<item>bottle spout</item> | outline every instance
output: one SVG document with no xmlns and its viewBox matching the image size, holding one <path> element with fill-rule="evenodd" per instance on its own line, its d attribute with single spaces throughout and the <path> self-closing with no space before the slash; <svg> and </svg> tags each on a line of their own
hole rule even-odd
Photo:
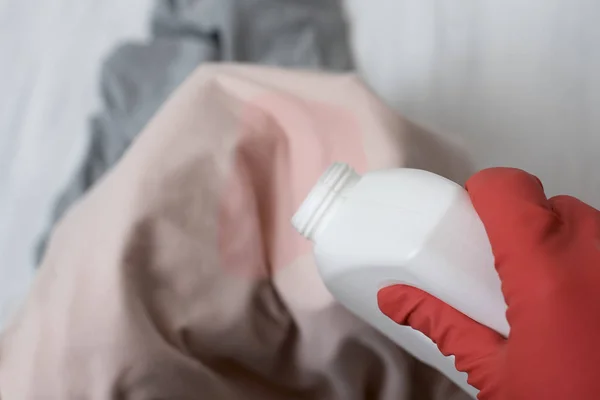
<svg viewBox="0 0 600 400">
<path fill-rule="evenodd" d="M 361 176 L 355 172 L 351 166 L 345 163 L 336 162 L 331 165 L 322 175 L 292 218 L 292 224 L 299 233 L 309 240 L 314 241 L 314 234 L 320 223 L 344 190 L 353 185 L 359 180 Z"/>
</svg>

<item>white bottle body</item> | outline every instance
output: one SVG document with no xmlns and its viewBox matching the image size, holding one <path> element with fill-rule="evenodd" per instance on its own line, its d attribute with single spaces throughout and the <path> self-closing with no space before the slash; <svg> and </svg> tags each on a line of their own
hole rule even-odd
<svg viewBox="0 0 600 400">
<path fill-rule="evenodd" d="M 334 164 L 322 178 L 319 184 L 323 188 L 312 190 L 318 192 L 328 187 L 330 198 L 309 235 L 315 244 L 314 253 L 320 274 L 325 284 L 335 298 L 352 312 L 376 328 L 422 361 L 435 367 L 473 395 L 477 392 L 466 383 L 466 376 L 456 371 L 451 357 L 444 357 L 429 339 L 411 328 L 399 326 L 382 314 L 377 305 L 377 292 L 383 287 L 396 283 L 408 284 L 426 291 L 475 320 L 506 336 L 510 330 L 505 316 L 506 306 L 500 288 L 500 281 L 493 266 L 493 256 L 485 230 L 464 189 L 455 183 L 437 175 L 422 170 L 402 169 L 376 171 L 360 177 L 344 164 Z M 336 186 L 330 177 L 337 174 L 345 174 L 347 179 Z"/>
</svg>

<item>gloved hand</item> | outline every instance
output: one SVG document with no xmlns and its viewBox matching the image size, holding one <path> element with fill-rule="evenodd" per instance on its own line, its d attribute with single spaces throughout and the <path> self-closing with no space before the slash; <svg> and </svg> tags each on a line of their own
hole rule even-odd
<svg viewBox="0 0 600 400">
<path fill-rule="evenodd" d="M 492 246 L 496 269 L 502 282 L 502 290 L 508 306 L 507 317 L 511 330 L 508 339 L 479 324 L 432 296 L 415 288 L 398 285 L 382 289 L 377 296 L 381 312 L 399 324 L 409 325 L 431 338 L 444 355 L 455 355 L 457 369 L 468 373 L 468 382 L 480 390 L 478 398 L 482 400 L 577 400 L 600 399 L 600 211 L 572 197 L 560 196 L 546 199 L 540 180 L 518 169 L 495 168 L 482 171 L 471 178 L 466 186 L 474 206 L 483 222 Z"/>
</svg>

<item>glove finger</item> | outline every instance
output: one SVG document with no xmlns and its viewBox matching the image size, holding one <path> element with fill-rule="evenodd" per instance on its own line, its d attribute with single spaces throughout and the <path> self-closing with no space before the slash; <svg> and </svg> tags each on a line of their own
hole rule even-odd
<svg viewBox="0 0 600 400">
<path fill-rule="evenodd" d="M 421 332 L 431 339 L 445 356 L 454 355 L 457 370 L 468 373 L 468 383 L 480 390 L 495 390 L 500 358 L 500 352 L 506 340 L 500 335 L 488 328 L 476 322 L 440 300 L 419 289 L 404 285 L 395 285 L 381 289 L 378 293 L 378 304 L 381 311 L 395 322 L 401 325 L 407 325 Z"/>
</svg>

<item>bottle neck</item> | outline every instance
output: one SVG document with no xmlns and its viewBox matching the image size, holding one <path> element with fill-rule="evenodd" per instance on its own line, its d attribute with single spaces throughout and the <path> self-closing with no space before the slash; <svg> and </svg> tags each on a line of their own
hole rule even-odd
<svg viewBox="0 0 600 400">
<path fill-rule="evenodd" d="M 348 164 L 342 163 L 333 163 L 320 178 L 308 195 L 292 219 L 292 224 L 301 235 L 310 240 L 314 241 L 316 233 L 324 222 L 329 219 L 332 213 L 335 209 L 343 193 L 356 184 L 361 177 Z"/>
</svg>

